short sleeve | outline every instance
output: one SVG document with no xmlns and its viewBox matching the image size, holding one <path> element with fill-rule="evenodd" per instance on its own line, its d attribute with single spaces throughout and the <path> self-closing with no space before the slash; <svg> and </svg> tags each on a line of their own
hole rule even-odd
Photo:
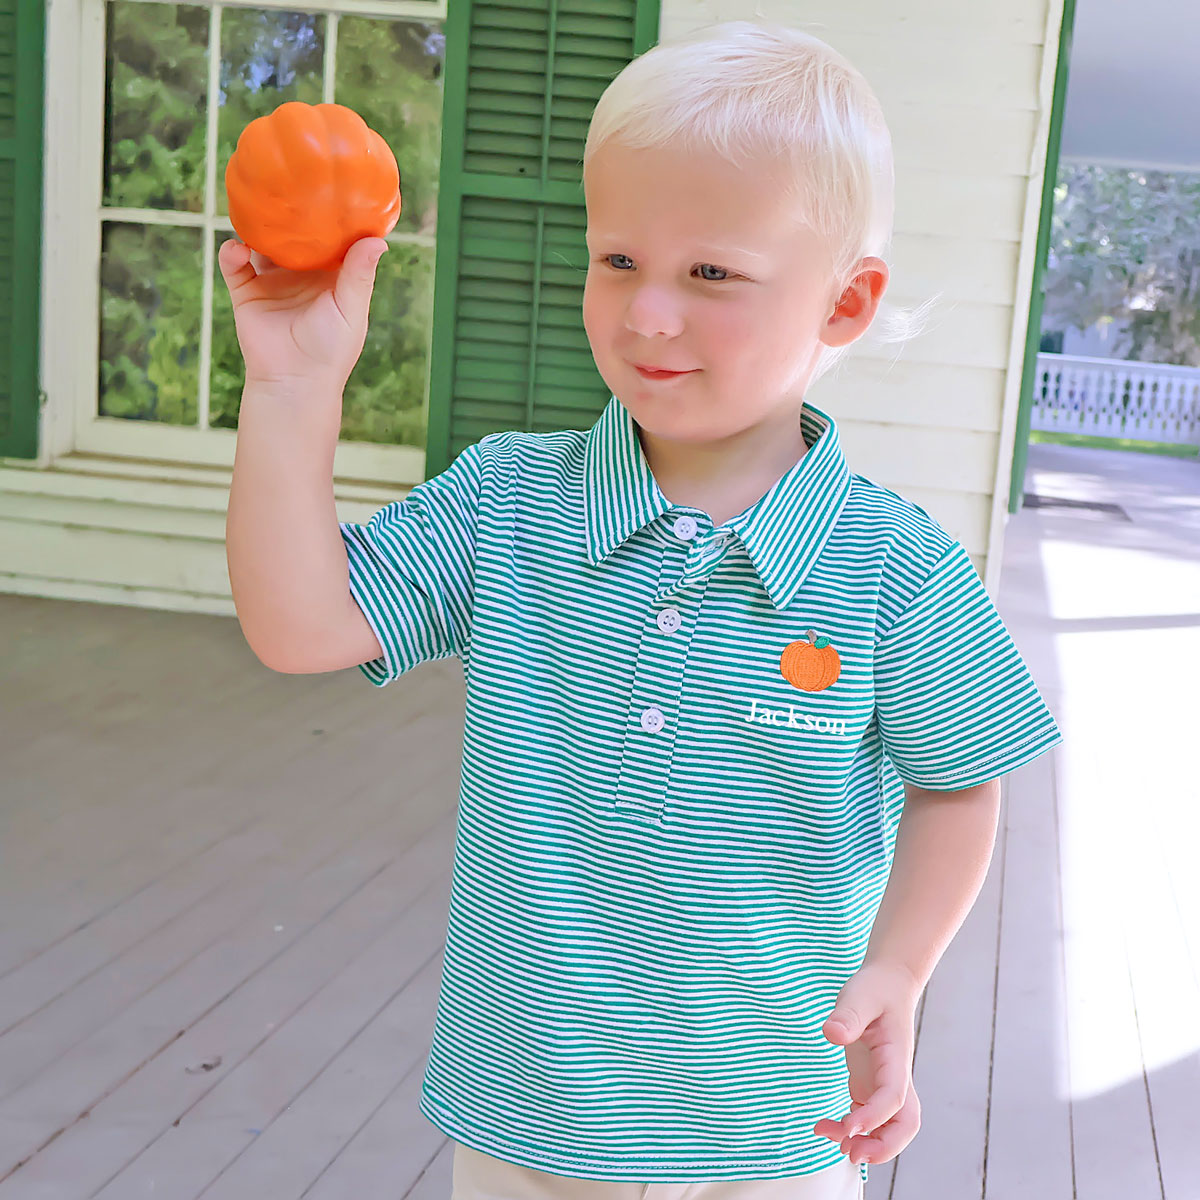
<svg viewBox="0 0 1200 1200">
<path fill-rule="evenodd" d="M 945 550 L 915 595 L 876 645 L 874 668 L 876 714 L 884 749 L 903 781 L 923 788 L 951 790 L 970 787 L 1014 770 L 1064 740 L 1055 721 L 962 544 L 956 541 Z"/>
<path fill-rule="evenodd" d="M 477 521 L 480 493 L 479 443 L 464 449 L 445 471 L 415 487 L 408 495 L 379 509 L 366 524 L 339 523 L 348 558 L 350 590 L 381 644 L 383 657 L 361 664 L 359 669 L 377 686 L 385 685 L 422 662 L 462 655 L 469 638 L 473 607 Z"/>
</svg>

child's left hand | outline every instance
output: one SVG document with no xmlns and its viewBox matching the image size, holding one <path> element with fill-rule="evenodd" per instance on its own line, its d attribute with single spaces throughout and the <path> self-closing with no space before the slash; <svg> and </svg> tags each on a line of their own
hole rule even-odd
<svg viewBox="0 0 1200 1200">
<path fill-rule="evenodd" d="M 852 1110 L 840 1121 L 825 1119 L 817 1123 L 813 1132 L 839 1142 L 853 1162 L 886 1163 L 913 1140 L 920 1127 L 920 1104 L 912 1082 L 911 1070 L 915 1046 L 914 1023 L 918 994 L 912 978 L 900 971 L 877 964 L 860 968 L 841 989 L 833 1012 L 821 1029 L 829 1041 L 846 1047 Z M 844 1021 L 848 1029 L 838 1027 Z"/>
</svg>

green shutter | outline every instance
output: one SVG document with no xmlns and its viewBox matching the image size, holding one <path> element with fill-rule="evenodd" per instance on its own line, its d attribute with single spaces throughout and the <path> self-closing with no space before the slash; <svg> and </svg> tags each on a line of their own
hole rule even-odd
<svg viewBox="0 0 1200 1200">
<path fill-rule="evenodd" d="M 1041 340 L 1044 299 L 1044 277 L 1052 225 L 1053 213 L 1074 26 L 1076 0 L 1064 0 L 1057 54 L 1055 83 L 1048 135 L 1047 153 L 1043 181 L 1041 211 L 1035 258 L 1022 378 L 1010 474 L 1009 513 L 1015 513 L 1022 508 L 1034 388 L 1036 384 L 1037 358 Z"/>
<path fill-rule="evenodd" d="M 586 265 L 582 156 L 589 119 L 598 97 L 623 67 L 658 41 L 660 0 L 451 0 L 446 23 L 446 64 L 426 476 L 437 474 L 465 447 L 492 431 L 588 428 L 610 395 L 594 363 L 583 325 L 581 307 Z"/>
<path fill-rule="evenodd" d="M 39 402 L 38 344 L 39 340 L 43 107 L 44 7 L 42 0 L 0 0 L 0 456 L 36 458 Z"/>
</svg>

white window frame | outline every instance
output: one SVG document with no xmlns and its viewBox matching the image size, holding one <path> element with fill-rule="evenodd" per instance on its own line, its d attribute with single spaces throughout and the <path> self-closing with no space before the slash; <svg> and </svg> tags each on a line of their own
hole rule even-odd
<svg viewBox="0 0 1200 1200">
<path fill-rule="evenodd" d="M 210 312 L 215 268 L 212 232 L 233 229 L 227 217 L 214 215 L 217 182 L 215 154 L 208 160 L 205 213 L 165 213 L 102 208 L 105 60 L 105 0 L 48 0 L 41 332 L 41 375 L 43 382 L 40 457 L 45 466 L 66 455 L 92 455 L 186 468 L 213 467 L 233 469 L 236 431 L 205 428 L 208 412 L 201 412 L 197 427 L 98 416 L 101 213 L 118 220 L 126 212 L 138 222 L 197 227 L 203 231 L 203 307 Z M 249 2 L 186 0 L 210 7 L 210 47 L 223 9 L 245 7 L 328 13 L 332 23 L 345 14 L 445 22 L 447 0 L 331 0 L 315 5 L 299 0 L 253 0 Z M 424 478 L 426 451 L 415 447 L 339 441 L 334 458 L 334 478 L 392 485 L 420 483 Z M 211 326 L 204 315 L 201 342 L 201 404 L 210 368 Z M 332 101 L 336 38 L 328 38 L 325 53 L 325 101 Z M 388 242 L 434 245 L 433 236 L 393 231 Z M 219 58 L 214 53 L 209 60 L 209 94 L 215 96 L 219 78 Z M 208 104 L 208 146 L 215 145 L 217 110 Z"/>
</svg>

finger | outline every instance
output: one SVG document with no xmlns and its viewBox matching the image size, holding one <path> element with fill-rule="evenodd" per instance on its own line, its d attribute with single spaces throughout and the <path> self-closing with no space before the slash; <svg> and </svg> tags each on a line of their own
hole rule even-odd
<svg viewBox="0 0 1200 1200">
<path fill-rule="evenodd" d="M 827 1119 L 818 1122 L 814 1129 L 815 1133 L 836 1142 L 844 1142 L 851 1136 L 849 1132 L 849 1116 L 841 1121 L 835 1121 Z"/>
<path fill-rule="evenodd" d="M 223 276 L 231 290 L 243 285 L 256 277 L 256 273 L 250 261 L 252 253 L 247 245 L 235 239 L 228 239 L 218 248 L 218 264 Z"/>
<path fill-rule="evenodd" d="M 841 1150 L 857 1163 L 865 1160 L 875 1163 L 886 1162 L 898 1155 L 915 1137 L 921 1126 L 921 1106 L 915 1087 L 910 1086 L 900 1110 L 894 1117 L 870 1133 L 845 1140 L 841 1145 Z"/>
<path fill-rule="evenodd" d="M 883 1051 L 879 1051 L 876 1075 L 877 1085 L 875 1091 L 862 1106 L 848 1114 L 842 1121 L 848 1136 L 871 1132 L 890 1120 L 900 1111 L 909 1087 L 908 1067 L 901 1056 Z"/>
<path fill-rule="evenodd" d="M 381 238 L 370 237 L 361 239 L 353 244 L 347 252 L 337 275 L 334 288 L 334 300 L 347 322 L 354 327 L 360 327 L 367 319 L 376 276 L 378 260 L 388 248 L 387 242 Z"/>
<path fill-rule="evenodd" d="M 903 1110 L 898 1116 L 870 1134 L 846 1139 L 841 1146 L 842 1151 L 856 1164 L 866 1160 L 876 1164 L 888 1161 L 902 1151 L 914 1138 L 919 1127 Z"/>
</svg>

